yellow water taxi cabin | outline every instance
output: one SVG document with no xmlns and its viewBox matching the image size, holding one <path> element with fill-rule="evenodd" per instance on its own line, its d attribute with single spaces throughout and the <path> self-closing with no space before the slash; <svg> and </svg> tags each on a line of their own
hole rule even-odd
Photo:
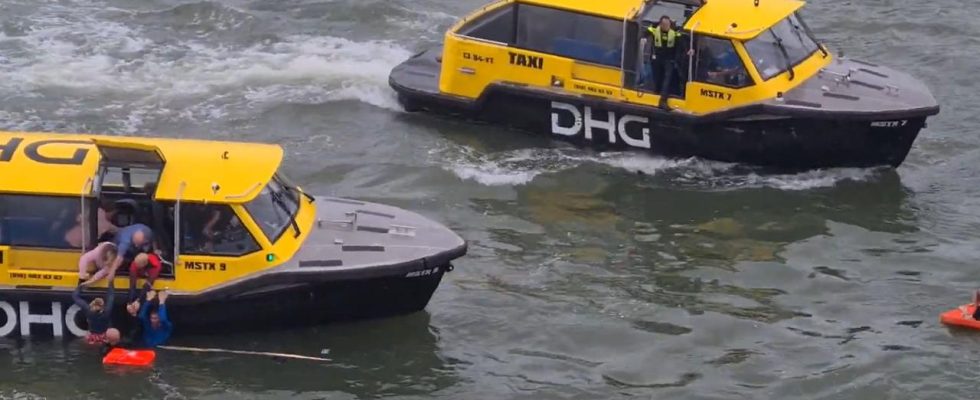
<svg viewBox="0 0 980 400">
<path fill-rule="evenodd" d="M 789 169 L 833 167 L 897 166 L 903 162 L 927 117 L 939 113 L 939 106 L 927 88 L 912 76 L 871 62 L 840 58 L 820 41 L 801 16 L 802 0 L 502 0 L 487 4 L 448 28 L 442 45 L 420 52 L 393 70 L 389 81 L 406 110 L 443 113 L 510 126 L 601 149 L 639 150 L 670 157 L 692 157 Z"/>
<path fill-rule="evenodd" d="M 422 310 L 452 261 L 466 253 L 465 242 L 448 229 L 417 214 L 392 207 L 355 200 L 313 196 L 289 180 L 280 170 L 283 148 L 271 144 L 131 137 L 13 132 L 0 133 L 0 336 L 44 334 L 84 335 L 84 324 L 70 298 L 79 281 L 79 257 L 102 241 L 113 241 L 119 229 L 138 223 L 152 228 L 154 246 L 161 251 L 164 267 L 155 289 L 170 288 L 171 318 L 182 332 L 193 332 L 317 323 L 343 319 L 376 317 Z M 116 297 L 125 297 L 129 285 L 128 268 L 122 267 L 115 278 Z M 87 297 L 105 296 L 105 280 L 86 292 Z M 125 299 L 115 301 L 120 308 Z"/>
</svg>

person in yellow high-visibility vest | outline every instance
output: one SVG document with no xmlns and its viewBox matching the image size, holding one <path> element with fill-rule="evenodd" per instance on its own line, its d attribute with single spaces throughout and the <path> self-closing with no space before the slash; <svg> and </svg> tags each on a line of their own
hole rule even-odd
<svg viewBox="0 0 980 400">
<path fill-rule="evenodd" d="M 676 47 L 680 38 L 678 32 L 673 29 L 673 24 L 671 19 L 665 15 L 661 17 L 658 25 L 648 27 L 648 32 L 651 36 L 649 42 L 651 45 L 651 61 L 653 76 L 652 83 L 654 92 L 659 93 L 668 91 L 664 86 L 665 78 L 668 72 L 671 72 L 669 63 L 675 61 L 676 55 Z"/>
</svg>

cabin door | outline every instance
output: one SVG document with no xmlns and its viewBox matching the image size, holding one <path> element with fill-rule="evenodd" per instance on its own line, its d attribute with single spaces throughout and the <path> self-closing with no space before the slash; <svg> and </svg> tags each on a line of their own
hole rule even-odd
<svg viewBox="0 0 980 400">
<path fill-rule="evenodd" d="M 154 246 L 162 252 L 165 266 L 160 277 L 173 277 L 172 261 L 175 254 L 173 243 L 173 217 L 169 208 L 157 202 L 155 196 L 158 184 L 166 162 L 160 151 L 155 146 L 107 140 L 95 140 L 101 159 L 99 169 L 93 185 L 93 197 L 97 200 L 98 208 L 91 213 L 93 222 L 89 230 L 100 241 L 107 240 L 115 236 L 107 231 L 139 223 L 150 227 L 154 234 Z"/>
</svg>

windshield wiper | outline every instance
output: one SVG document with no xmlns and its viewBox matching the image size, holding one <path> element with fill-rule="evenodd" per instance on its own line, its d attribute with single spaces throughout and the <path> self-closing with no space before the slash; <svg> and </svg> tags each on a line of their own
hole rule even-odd
<svg viewBox="0 0 980 400">
<path fill-rule="evenodd" d="M 829 53 L 823 44 L 818 41 L 810 28 L 802 17 L 796 16 L 804 32 L 811 41 L 817 45 L 819 49 L 822 53 L 825 58 L 829 56 Z M 799 29 L 799 27 L 796 28 Z"/>
<path fill-rule="evenodd" d="M 282 198 L 282 193 L 276 192 L 270 193 L 274 203 L 280 207 L 289 217 L 291 226 L 293 227 L 295 233 L 293 238 L 297 238 L 302 234 L 298 225 L 295 219 L 295 213 L 290 212 L 289 207 L 285 203 Z"/>
<path fill-rule="evenodd" d="M 772 30 L 770 32 L 776 40 L 775 43 L 779 49 L 784 58 L 786 62 L 787 71 L 789 72 L 789 78 L 791 81 L 795 79 L 795 73 L 787 51 L 783 44 L 783 40 L 777 35 Z"/>
</svg>

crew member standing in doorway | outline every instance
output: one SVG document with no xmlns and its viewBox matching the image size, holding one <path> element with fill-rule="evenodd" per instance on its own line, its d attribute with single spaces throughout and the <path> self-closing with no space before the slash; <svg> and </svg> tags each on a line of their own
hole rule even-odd
<svg viewBox="0 0 980 400">
<path fill-rule="evenodd" d="M 678 32 L 673 29 L 673 23 L 669 16 L 664 15 L 660 18 L 659 23 L 656 27 L 651 26 L 647 29 L 651 36 L 650 42 L 652 47 L 651 55 L 653 59 L 651 63 L 652 67 L 653 77 L 651 81 L 653 85 L 652 90 L 656 93 L 663 94 L 669 91 L 665 87 L 666 79 L 671 66 L 675 59 L 676 49 L 676 45 L 680 38 Z"/>
</svg>

